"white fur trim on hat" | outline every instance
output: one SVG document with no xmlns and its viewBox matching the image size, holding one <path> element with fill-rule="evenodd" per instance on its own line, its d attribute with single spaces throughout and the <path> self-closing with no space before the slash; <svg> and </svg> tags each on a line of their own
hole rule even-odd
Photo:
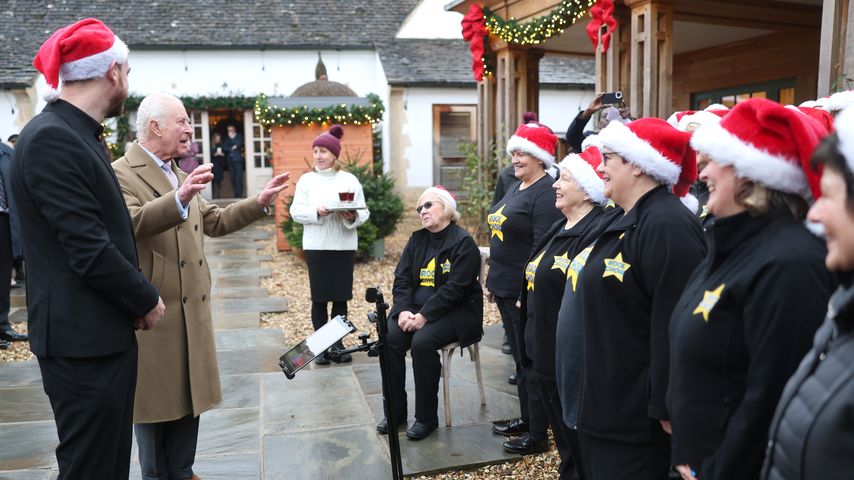
<svg viewBox="0 0 854 480">
<path fill-rule="evenodd" d="M 717 123 L 721 122 L 721 117 L 715 114 L 705 110 L 695 112 L 689 115 L 685 115 L 680 119 L 675 127 L 682 131 L 687 131 L 690 124 L 695 123 L 701 126 L 706 124 Z"/>
<path fill-rule="evenodd" d="M 453 196 L 445 189 L 436 187 L 429 187 L 421 194 L 424 195 L 431 194 L 440 198 L 446 201 L 453 211 L 457 209 L 457 203 Z"/>
<path fill-rule="evenodd" d="M 601 144 L 598 140 L 598 134 L 590 134 L 583 140 L 582 145 L 582 151 L 586 150 L 589 146 L 594 146 L 601 149 Z"/>
<path fill-rule="evenodd" d="M 808 100 L 803 102 L 798 106 L 801 107 L 811 108 L 815 108 L 818 106 L 818 102 L 815 100 Z"/>
<path fill-rule="evenodd" d="M 831 95 L 824 107 L 824 109 L 830 112 L 836 112 L 844 109 L 854 104 L 854 91 L 848 90 L 838 92 Z"/>
<path fill-rule="evenodd" d="M 127 45 L 117 37 L 114 37 L 114 42 L 111 48 L 102 52 L 70 62 L 62 64 L 60 68 L 60 79 L 64 81 L 85 80 L 103 76 L 112 62 L 123 63 L 127 60 L 129 52 Z"/>
<path fill-rule="evenodd" d="M 520 151 L 528 154 L 543 162 L 546 169 L 551 168 L 554 164 L 555 159 L 553 155 L 538 146 L 533 142 L 525 138 L 513 134 L 507 143 L 506 148 L 507 155 L 511 155 L 515 151 Z"/>
<path fill-rule="evenodd" d="M 590 164 L 581 158 L 576 154 L 569 154 L 557 165 L 562 169 L 566 170 L 571 174 L 582 189 L 589 197 L 592 202 L 600 206 L 605 204 L 608 201 L 604 194 L 604 182 L 598 175 Z"/>
<path fill-rule="evenodd" d="M 839 152 L 843 155 L 850 170 L 854 173 L 854 107 L 848 107 L 838 114 L 834 122 L 838 139 L 838 146 Z"/>
<path fill-rule="evenodd" d="M 611 122 L 597 136 L 598 146 L 607 148 L 617 153 L 626 160 L 639 167 L 647 174 L 661 183 L 672 186 L 677 183 L 681 171 L 681 167 L 663 155 L 648 142 L 640 138 L 624 124 L 617 122 Z"/>
<path fill-rule="evenodd" d="M 733 166 L 738 176 L 781 191 L 806 196 L 810 191 L 805 175 L 798 159 L 790 159 L 772 154 L 745 142 L 725 129 L 719 124 L 710 124 L 699 128 L 692 136 L 690 143 L 695 150 L 708 155 L 718 163 Z"/>
<path fill-rule="evenodd" d="M 716 110 L 730 110 L 730 108 L 722 104 L 718 103 L 713 103 L 704 108 L 705 111 Z"/>
<path fill-rule="evenodd" d="M 697 214 L 699 206 L 699 201 L 696 197 L 689 193 L 684 196 L 679 198 L 683 205 L 687 208 L 693 213 Z"/>
</svg>

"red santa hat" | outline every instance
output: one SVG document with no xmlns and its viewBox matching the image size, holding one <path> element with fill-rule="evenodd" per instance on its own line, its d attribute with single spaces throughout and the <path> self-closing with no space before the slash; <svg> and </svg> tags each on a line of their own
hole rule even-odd
<svg viewBox="0 0 854 480">
<path fill-rule="evenodd" d="M 450 206 L 452 210 L 457 210 L 457 202 L 455 197 L 446 188 L 441 185 L 436 185 L 428 188 L 422 193 L 422 197 L 425 195 L 429 194 L 433 195 L 442 199 Z"/>
<path fill-rule="evenodd" d="M 696 211 L 698 204 L 697 200 L 689 194 L 690 187 L 697 180 L 697 168 L 695 152 L 687 145 L 692 135 L 678 130 L 663 120 L 656 118 L 642 118 L 625 125 L 613 122 L 604 128 L 597 136 L 597 143 L 600 148 L 606 148 L 618 154 L 658 182 L 673 188 L 673 192 L 691 211 Z"/>
<path fill-rule="evenodd" d="M 809 107 L 800 106 L 796 107 L 792 105 L 786 105 L 786 108 L 788 108 L 803 114 L 817 121 L 826 130 L 826 134 L 832 133 L 834 130 L 834 117 L 827 111 L 822 109 Z"/>
<path fill-rule="evenodd" d="M 701 126 L 706 124 L 719 122 L 729 111 L 727 107 L 717 104 L 713 104 L 703 110 L 695 111 L 691 110 L 673 113 L 668 119 L 667 122 L 674 127 L 682 131 L 688 131 L 689 127 L 693 126 L 692 131 Z"/>
<path fill-rule="evenodd" d="M 818 186 L 819 174 L 810 167 L 811 154 L 826 132 L 818 122 L 802 113 L 794 111 L 768 99 L 754 98 L 738 104 L 719 124 L 703 126 L 694 133 L 691 142 L 693 148 L 724 165 L 732 165 L 739 177 L 751 180 L 772 189 L 801 195 L 806 198 L 811 192 L 816 199 L 820 194 Z"/>
<path fill-rule="evenodd" d="M 604 194 L 604 183 L 602 177 L 597 170 L 602 161 L 602 154 L 596 146 L 589 146 L 579 154 L 572 153 L 568 155 L 558 164 L 559 168 L 567 171 L 572 175 L 576 182 L 588 196 L 592 202 L 598 205 L 603 205 L 608 201 Z"/>
<path fill-rule="evenodd" d="M 57 97 L 60 86 L 60 80 L 65 81 L 83 80 L 102 77 L 113 62 L 123 63 L 127 60 L 129 49 L 103 22 L 93 18 L 88 18 L 57 30 L 43 43 L 33 61 L 33 65 L 45 78 L 50 90 L 44 95 L 50 102 Z"/>
<path fill-rule="evenodd" d="M 519 126 L 514 134 L 507 143 L 506 148 L 507 155 L 511 155 L 515 151 L 524 152 L 543 162 L 547 170 L 554 165 L 555 159 L 554 154 L 557 143 L 557 137 L 550 128 L 536 121 L 527 121 Z M 527 113 L 524 119 L 528 120 Z"/>
</svg>

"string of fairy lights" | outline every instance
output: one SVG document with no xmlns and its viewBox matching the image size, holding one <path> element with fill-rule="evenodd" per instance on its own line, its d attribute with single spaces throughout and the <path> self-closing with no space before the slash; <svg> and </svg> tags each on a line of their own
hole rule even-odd
<svg viewBox="0 0 854 480">
<path fill-rule="evenodd" d="M 528 22 L 520 24 L 513 18 L 505 20 L 496 15 L 487 8 L 483 8 L 484 14 L 485 26 L 489 33 L 498 37 L 510 44 L 521 45 L 535 45 L 541 43 L 555 35 L 560 35 L 567 28 L 581 19 L 596 2 L 596 0 L 564 0 L 547 15 L 536 18 Z"/>
<path fill-rule="evenodd" d="M 310 108 L 306 106 L 301 106 L 289 108 L 270 106 L 266 96 L 260 94 L 255 103 L 255 115 L 259 122 L 266 127 L 292 125 L 316 125 L 325 126 L 334 124 L 349 125 L 359 125 L 372 124 L 381 121 L 384 111 L 384 106 L 379 96 L 375 94 L 367 94 L 370 106 L 340 104 L 322 108 Z"/>
</svg>

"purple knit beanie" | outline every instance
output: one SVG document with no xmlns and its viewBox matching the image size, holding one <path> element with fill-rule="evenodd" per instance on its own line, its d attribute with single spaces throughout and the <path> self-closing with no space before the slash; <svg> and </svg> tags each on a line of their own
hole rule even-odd
<svg viewBox="0 0 854 480">
<path fill-rule="evenodd" d="M 322 133 L 313 140 L 312 148 L 319 146 L 328 149 L 337 159 L 339 156 L 341 147 L 339 139 L 342 137 L 344 131 L 341 125 L 336 124 L 331 127 L 329 131 Z"/>
</svg>

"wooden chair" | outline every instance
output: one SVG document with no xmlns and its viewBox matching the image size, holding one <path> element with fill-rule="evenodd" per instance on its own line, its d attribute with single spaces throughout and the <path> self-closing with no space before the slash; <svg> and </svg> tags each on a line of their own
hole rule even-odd
<svg viewBox="0 0 854 480">
<path fill-rule="evenodd" d="M 451 361 L 454 351 L 461 346 L 458 342 L 454 342 L 442 348 L 442 368 L 443 390 L 445 417 L 445 423 L 446 427 L 451 427 L 452 421 L 450 398 L 449 383 L 451 372 Z M 472 361 L 475 362 L 476 378 L 479 389 L 481 406 L 486 405 L 485 393 L 483 383 L 479 351 L 479 341 L 466 348 Z M 481 266 L 479 278 L 482 286 L 484 282 L 484 271 L 489 256 L 488 251 L 481 250 Z"/>
</svg>

